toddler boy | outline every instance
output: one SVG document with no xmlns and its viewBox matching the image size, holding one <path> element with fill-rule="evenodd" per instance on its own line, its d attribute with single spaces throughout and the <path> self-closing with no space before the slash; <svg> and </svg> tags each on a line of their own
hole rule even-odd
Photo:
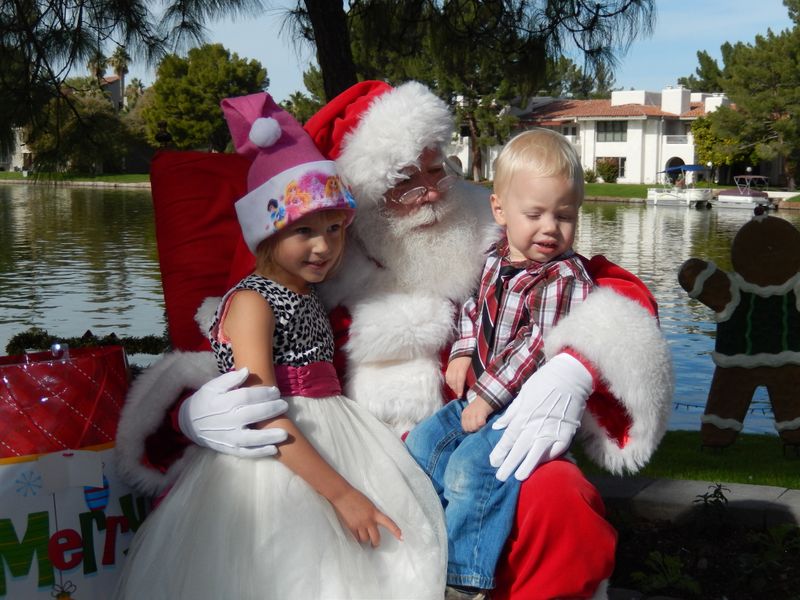
<svg viewBox="0 0 800 600">
<path fill-rule="evenodd" d="M 470 594 L 494 587 L 494 569 L 512 526 L 520 484 L 514 477 L 505 482 L 497 480 L 488 455 L 503 433 L 489 426 L 517 395 L 523 383 L 545 361 L 544 338 L 573 305 L 584 300 L 594 285 L 581 260 L 572 249 L 579 209 L 583 199 L 583 169 L 575 149 L 561 134 L 543 128 L 523 132 L 508 142 L 495 162 L 494 192 L 489 199 L 495 221 L 506 229 L 503 238 L 489 249 L 477 297 L 468 299 L 462 307 L 458 337 L 452 348 L 445 378 L 448 385 L 461 399 L 452 401 L 412 430 L 406 441 L 410 452 L 431 478 L 444 507 L 448 534 L 448 585 Z"/>
</svg>

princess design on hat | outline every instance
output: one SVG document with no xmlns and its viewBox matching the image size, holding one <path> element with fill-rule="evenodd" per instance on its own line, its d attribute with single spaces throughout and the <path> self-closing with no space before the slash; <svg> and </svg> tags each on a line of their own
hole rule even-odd
<svg viewBox="0 0 800 600">
<path fill-rule="evenodd" d="M 267 208 L 273 229 L 280 229 L 285 223 L 286 212 L 283 204 L 276 199 L 273 198 L 268 201 Z"/>
</svg>

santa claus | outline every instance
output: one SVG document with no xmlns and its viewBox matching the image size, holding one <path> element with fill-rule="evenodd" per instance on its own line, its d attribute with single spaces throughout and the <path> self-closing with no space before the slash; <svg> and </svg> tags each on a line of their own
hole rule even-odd
<svg viewBox="0 0 800 600">
<path fill-rule="evenodd" d="M 366 81 L 351 88 L 322 108 L 305 126 L 323 153 L 336 161 L 341 176 L 357 200 L 359 213 L 348 231 L 347 251 L 339 272 L 321 288 L 343 353 L 339 356 L 345 392 L 401 435 L 447 401 L 441 367 L 454 337 L 457 308 L 476 287 L 487 247 L 499 237 L 490 215 L 487 189 L 451 177 L 444 162 L 444 149 L 451 140 L 453 124 L 448 106 L 426 88 L 414 81 L 394 88 L 382 82 Z M 613 569 L 616 533 L 606 521 L 600 495 L 574 464 L 562 457 L 578 430 L 588 456 L 612 473 L 635 472 L 649 460 L 665 430 L 672 398 L 672 373 L 668 347 L 658 328 L 655 301 L 637 278 L 599 256 L 585 261 L 599 288 L 556 327 L 545 342 L 549 361 L 528 380 L 500 423 L 507 430 L 490 457 L 501 479 L 512 475 L 524 480 L 514 526 L 491 598 L 603 598 L 606 582 Z M 202 353 L 168 356 L 136 380 L 121 420 L 118 438 L 121 470 L 144 490 L 155 493 L 167 487 L 181 467 L 178 460 L 165 472 L 157 471 L 145 455 L 154 447 L 164 448 L 165 418 L 182 387 L 201 388 L 182 405 L 172 422 L 193 442 L 241 456 L 265 456 L 275 452 L 275 430 L 251 430 L 247 425 L 283 410 L 283 401 L 261 397 L 258 388 L 234 389 L 244 377 L 233 372 L 217 378 L 213 358 Z M 252 268 L 251 255 L 238 251 L 228 280 L 235 280 Z"/>
</svg>

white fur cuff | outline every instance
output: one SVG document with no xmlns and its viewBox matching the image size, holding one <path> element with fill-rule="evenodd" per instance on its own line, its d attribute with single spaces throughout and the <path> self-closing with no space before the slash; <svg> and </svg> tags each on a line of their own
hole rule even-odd
<svg viewBox="0 0 800 600">
<path fill-rule="evenodd" d="M 615 474 L 625 470 L 635 472 L 646 464 L 664 434 L 671 409 L 674 384 L 671 357 L 667 343 L 660 331 L 656 319 L 641 305 L 609 289 L 599 288 L 555 327 L 545 344 L 547 355 L 551 356 L 570 346 L 594 364 L 607 384 L 611 393 L 620 401 L 632 420 L 628 441 L 622 449 L 611 439 L 588 410 L 584 415 L 582 433 L 588 455 L 599 464 Z"/>
</svg>

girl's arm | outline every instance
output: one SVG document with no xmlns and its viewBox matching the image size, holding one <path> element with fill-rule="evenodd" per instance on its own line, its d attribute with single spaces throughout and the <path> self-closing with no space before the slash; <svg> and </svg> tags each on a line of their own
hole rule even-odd
<svg viewBox="0 0 800 600">
<path fill-rule="evenodd" d="M 277 458 L 330 502 L 345 525 L 359 542 L 370 542 L 374 548 L 379 544 L 380 536 L 377 525 L 382 525 L 398 539 L 402 539 L 402 533 L 396 524 L 387 516 L 376 508 L 369 499 L 353 487 L 323 459 L 292 421 L 285 417 L 281 416 L 257 424 L 261 428 L 280 428 L 288 431 L 288 440 L 279 447 Z M 231 341 L 236 369 L 247 367 L 251 373 L 244 385 L 253 386 L 260 385 L 275 386 L 276 382 L 273 366 L 273 334 L 275 325 L 273 312 L 265 299 L 254 290 L 241 290 L 233 295 L 223 326 L 224 334 Z"/>
</svg>

